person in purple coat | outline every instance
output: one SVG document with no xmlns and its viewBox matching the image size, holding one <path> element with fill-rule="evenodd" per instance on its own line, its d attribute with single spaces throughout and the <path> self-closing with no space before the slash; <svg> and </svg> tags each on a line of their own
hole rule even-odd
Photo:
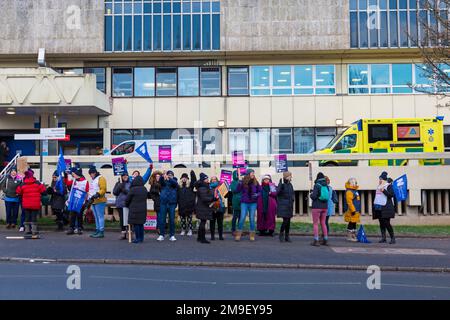
<svg viewBox="0 0 450 320">
<path fill-rule="evenodd" d="M 247 214 L 249 214 L 250 226 L 250 241 L 255 241 L 255 216 L 257 205 L 258 198 L 261 192 L 261 187 L 255 176 L 254 170 L 248 169 L 242 182 L 240 182 L 237 188 L 237 192 L 241 192 L 241 214 L 240 218 L 238 231 L 236 231 L 235 240 L 240 241 L 243 229 Z"/>
<path fill-rule="evenodd" d="M 259 233 L 259 236 L 273 236 L 276 224 L 277 202 L 277 186 L 273 183 L 270 175 L 266 173 L 262 178 L 261 192 L 258 198 L 257 207 L 257 229 Z"/>
</svg>

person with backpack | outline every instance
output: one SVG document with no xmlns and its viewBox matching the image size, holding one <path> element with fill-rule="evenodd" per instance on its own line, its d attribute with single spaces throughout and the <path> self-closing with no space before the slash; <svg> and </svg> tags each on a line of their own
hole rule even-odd
<svg viewBox="0 0 450 320">
<path fill-rule="evenodd" d="M 338 204 L 338 197 L 336 191 L 332 188 L 330 184 L 331 184 L 329 177 L 326 176 L 325 179 L 326 179 L 329 190 L 330 198 L 329 196 L 328 204 L 326 221 L 325 222 L 328 234 L 330 236 L 329 219 L 330 217 L 335 215 L 335 205 Z M 323 236 L 322 238 L 322 243 L 323 241 Z"/>
<path fill-rule="evenodd" d="M 7 229 L 16 228 L 17 223 L 20 204 L 20 200 L 19 196 L 16 191 L 18 186 L 23 182 L 18 177 L 16 168 L 12 168 L 9 174 L 3 181 L 0 188 L 4 195 L 3 199 L 5 202 L 6 215 L 6 219 Z"/>
<path fill-rule="evenodd" d="M 125 207 L 129 208 L 129 223 L 133 225 L 133 229 L 135 233 L 135 238 L 132 242 L 136 244 L 144 242 L 144 225 L 146 221 L 147 215 L 147 198 L 149 197 L 149 193 L 144 185 L 144 179 L 140 176 L 136 176 L 131 183 L 130 191 L 128 193 L 125 200 Z"/>
<path fill-rule="evenodd" d="M 314 187 L 310 194 L 310 198 L 312 199 L 312 214 L 314 235 L 314 239 L 311 245 L 316 246 L 320 246 L 319 235 L 319 222 L 323 233 L 323 238 L 322 245 L 327 245 L 328 241 L 328 231 L 325 223 L 328 210 L 328 202 L 330 198 L 329 190 L 324 174 L 321 172 L 319 172 L 314 183 Z"/>
<path fill-rule="evenodd" d="M 106 178 L 99 173 L 95 167 L 91 167 L 88 172 L 92 180 L 89 191 L 89 203 L 92 203 L 92 209 L 94 214 L 96 227 L 96 232 L 90 235 L 91 238 L 104 238 L 105 220 L 104 221 L 106 202 L 107 204 L 106 193 L 107 185 Z"/>
<path fill-rule="evenodd" d="M 192 216 L 194 212 L 195 206 L 195 202 L 196 196 L 194 191 L 194 187 L 197 179 L 195 173 L 192 169 L 190 175 L 190 180 L 187 173 L 183 173 L 180 180 L 181 184 L 178 190 L 178 209 L 179 215 L 181 219 L 181 231 L 180 235 L 183 236 L 187 234 L 188 237 L 192 236 Z"/>
<path fill-rule="evenodd" d="M 357 242 L 356 231 L 357 225 L 360 221 L 361 203 L 359 191 L 358 192 L 359 187 L 356 178 L 351 178 L 345 183 L 346 193 L 345 192 L 344 211 L 345 211 L 344 218 L 345 222 L 348 222 L 347 231 L 347 240 L 353 242 Z"/>
<path fill-rule="evenodd" d="M 28 230 L 27 234 L 31 234 L 34 236 L 38 235 L 37 217 L 41 209 L 42 205 L 41 200 L 41 196 L 46 193 L 46 187 L 34 177 L 34 172 L 30 169 L 25 172 L 25 178 L 22 184 L 17 187 L 16 192 L 20 197 L 21 195 L 23 200 L 22 204 L 26 214 L 25 219 L 25 226 L 28 226 L 29 230 Z"/>
<path fill-rule="evenodd" d="M 279 182 L 277 189 L 277 217 L 284 219 L 280 228 L 279 238 L 280 242 L 292 242 L 289 235 L 290 231 L 290 225 L 292 216 L 293 218 L 294 208 L 295 194 L 293 186 L 291 182 L 292 180 L 292 176 L 291 172 L 284 172 L 283 177 Z"/>
<path fill-rule="evenodd" d="M 233 176 L 230 188 L 232 212 L 233 216 L 232 217 L 232 222 L 231 226 L 232 236 L 234 237 L 236 232 L 237 226 L 238 223 L 240 218 L 241 212 L 241 192 L 236 191 L 239 184 L 239 172 L 240 171 L 236 170 L 234 171 L 233 172 Z"/>
<path fill-rule="evenodd" d="M 89 190 L 89 183 L 83 175 L 81 167 L 75 167 L 70 170 L 73 180 L 65 179 L 65 183 L 70 190 L 68 202 L 70 222 L 69 230 L 67 231 L 67 235 L 72 235 L 76 233 L 79 235 L 82 235 L 83 227 L 83 212 L 86 207 L 86 203 L 87 197 Z M 79 211 L 74 208 L 71 208 L 71 199 L 70 195 L 76 192 L 79 191 L 84 194 L 84 199 L 80 200 L 83 204 Z"/>
<path fill-rule="evenodd" d="M 175 237 L 175 211 L 177 206 L 178 188 L 178 183 L 177 178 L 174 177 L 174 171 L 169 170 L 161 176 L 159 182 L 161 186 L 160 201 L 161 199 L 160 215 L 159 224 L 160 230 L 160 234 L 156 241 L 165 241 L 165 226 L 167 214 L 169 215 L 169 220 L 170 236 L 169 240 L 173 242 L 177 240 Z"/>
<path fill-rule="evenodd" d="M 57 226 L 57 231 L 64 231 L 64 213 L 67 191 L 67 187 L 62 180 L 62 190 L 58 190 L 57 181 L 59 176 L 57 170 L 53 172 L 51 185 L 47 189 L 47 194 L 51 195 L 50 204 L 53 213 L 56 217 L 55 221 Z"/>
<path fill-rule="evenodd" d="M 124 223 L 124 209 L 127 210 L 125 201 L 130 190 L 131 186 L 131 182 L 128 173 L 124 172 L 116 183 L 113 189 L 113 195 L 116 196 L 116 201 L 115 205 L 119 213 L 119 218 L 121 229 L 121 235 L 120 240 L 125 240 L 127 237 L 127 227 Z"/>
<path fill-rule="evenodd" d="M 276 224 L 277 204 L 277 186 L 273 183 L 270 175 L 267 174 L 262 177 L 261 192 L 258 198 L 257 209 L 257 229 L 259 233 L 259 236 L 273 236 Z"/>
<path fill-rule="evenodd" d="M 388 231 L 391 239 L 389 243 L 394 245 L 396 242 L 393 228 L 390 221 L 391 219 L 395 218 L 395 195 L 392 184 L 392 179 L 388 178 L 388 172 L 383 171 L 379 178 L 379 183 L 377 188 L 375 197 L 374 202 L 374 208 L 373 219 L 378 219 L 380 227 L 381 235 L 381 239 L 378 243 L 386 243 L 386 230 Z"/>
<path fill-rule="evenodd" d="M 196 193 L 196 202 L 195 211 L 197 219 L 201 221 L 198 230 L 198 234 L 197 241 L 204 244 L 208 244 L 210 243 L 206 238 L 206 221 L 213 219 L 213 203 L 217 200 L 214 195 L 214 191 L 210 187 L 209 178 L 205 173 L 200 173 L 199 180 L 195 183 Z"/>
</svg>

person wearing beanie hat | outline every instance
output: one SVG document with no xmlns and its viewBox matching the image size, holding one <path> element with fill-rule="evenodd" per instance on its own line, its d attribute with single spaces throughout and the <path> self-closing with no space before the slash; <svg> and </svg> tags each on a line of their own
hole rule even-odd
<svg viewBox="0 0 450 320">
<path fill-rule="evenodd" d="M 73 178 L 72 180 L 66 179 L 64 181 L 70 191 L 68 203 L 68 207 L 72 209 L 72 205 L 70 201 L 73 198 L 70 196 L 78 190 L 85 194 L 84 197 L 85 197 L 83 206 L 82 206 L 81 210 L 77 211 L 69 209 L 69 218 L 70 222 L 69 229 L 67 232 L 67 235 L 72 235 L 76 233 L 79 235 L 82 235 L 83 227 L 83 212 L 86 206 L 86 202 L 88 197 L 88 193 L 90 188 L 89 183 L 83 175 L 81 167 L 71 167 L 70 171 Z"/>
<path fill-rule="evenodd" d="M 277 217 L 284 219 L 280 228 L 279 238 L 280 242 L 292 242 L 289 235 L 290 231 L 290 227 L 291 219 L 293 216 L 294 206 L 295 194 L 293 186 L 291 182 L 292 178 L 292 174 L 289 172 L 284 172 L 283 177 L 279 182 L 277 189 Z"/>
<path fill-rule="evenodd" d="M 261 183 L 261 192 L 259 195 L 257 205 L 257 229 L 259 232 L 259 236 L 273 236 L 276 224 L 277 202 L 277 189 L 275 184 L 273 183 L 270 175 L 267 174 L 262 176 Z"/>
<path fill-rule="evenodd" d="M 201 243 L 207 244 L 211 243 L 206 239 L 206 230 L 205 226 L 207 221 L 212 219 L 214 210 L 212 206 L 216 200 L 214 196 L 214 191 L 210 188 L 209 179 L 207 175 L 201 172 L 200 176 L 200 180 L 195 184 L 196 192 L 196 200 L 195 211 L 197 219 L 201 221 L 198 230 L 198 234 L 197 241 Z"/>
<path fill-rule="evenodd" d="M 14 166 L 10 171 L 8 176 L 3 180 L 0 186 L 0 190 L 4 192 L 4 197 L 6 213 L 6 219 L 7 229 L 15 228 L 17 223 L 18 215 L 20 204 L 20 199 L 16 191 L 18 186 L 21 184 L 21 180 L 18 176 L 17 171 Z"/>
<path fill-rule="evenodd" d="M 356 178 L 350 178 L 345 185 L 346 191 L 345 195 L 344 208 L 345 212 L 344 217 L 344 221 L 348 222 L 347 233 L 347 240 L 353 242 L 357 242 L 356 233 L 357 225 L 360 221 L 361 203 L 360 195 L 358 190 L 359 188 Z"/>
<path fill-rule="evenodd" d="M 200 173 L 199 180 L 200 181 L 204 181 L 208 179 L 209 179 L 208 175 L 207 175 L 204 173 Z"/>
<path fill-rule="evenodd" d="M 195 200 L 196 196 L 194 191 L 194 187 L 197 179 L 196 178 L 195 172 L 191 170 L 190 175 L 190 180 L 187 173 L 183 173 L 180 180 L 180 186 L 178 189 L 178 212 L 181 219 L 181 231 L 180 235 L 183 236 L 186 234 L 189 236 L 192 236 L 192 216 L 194 212 L 195 206 Z"/>
<path fill-rule="evenodd" d="M 232 223 L 232 232 L 233 238 L 236 234 L 237 226 L 237 224 L 239 221 L 241 213 L 241 192 L 238 192 L 237 190 L 240 180 L 239 169 L 233 171 L 233 179 L 231 184 L 230 185 L 232 208 L 233 212 Z"/>
<path fill-rule="evenodd" d="M 71 174 L 73 175 L 75 179 L 80 178 L 83 176 L 82 168 L 78 167 L 74 167 L 70 169 Z"/>
<path fill-rule="evenodd" d="M 326 227 L 326 220 L 328 209 L 328 202 L 330 198 L 329 189 L 326 181 L 325 176 L 321 171 L 317 175 L 315 182 L 314 187 L 309 197 L 312 199 L 312 214 L 314 235 L 314 239 L 311 244 L 314 246 L 320 246 L 319 235 L 319 223 L 321 226 L 322 231 L 325 240 L 323 245 L 327 244 L 328 235 L 328 231 Z"/>
<path fill-rule="evenodd" d="M 170 237 L 169 240 L 173 242 L 176 241 L 175 234 L 175 212 L 177 205 L 178 187 L 178 182 L 174 175 L 173 171 L 169 170 L 164 174 L 160 178 L 161 191 L 160 196 L 161 203 L 160 208 L 160 217 L 159 222 L 160 230 L 160 234 L 156 241 L 164 241 L 165 237 L 165 232 L 166 218 L 168 214 L 169 216 Z"/>
<path fill-rule="evenodd" d="M 113 189 L 113 195 L 116 196 L 116 201 L 115 205 L 119 213 L 119 218 L 121 230 L 121 235 L 120 240 L 127 240 L 127 231 L 128 223 L 126 226 L 124 223 L 124 210 L 128 210 L 125 203 L 126 199 L 131 187 L 131 180 L 127 172 L 124 172 L 116 183 Z"/>
<path fill-rule="evenodd" d="M 255 176 L 255 173 L 253 169 L 248 169 L 247 173 L 242 182 L 240 182 L 236 190 L 242 194 L 241 199 L 241 215 L 239 223 L 238 231 L 236 231 L 235 241 L 240 241 L 244 224 L 246 219 L 247 214 L 249 215 L 250 225 L 250 241 L 255 241 L 255 215 L 257 207 L 258 198 L 261 192 L 261 187 Z"/>
<path fill-rule="evenodd" d="M 391 219 L 395 218 L 395 196 L 392 184 L 392 179 L 388 178 L 388 173 L 384 171 L 379 177 L 379 183 L 377 187 L 374 202 L 374 208 L 373 219 L 378 219 L 380 227 L 381 237 L 380 243 L 386 243 L 386 231 L 388 231 L 391 239 L 389 244 L 395 244 L 396 242 L 393 228 L 390 221 Z"/>
<path fill-rule="evenodd" d="M 92 180 L 90 184 L 89 195 L 89 199 L 88 203 L 92 203 L 92 210 L 94 214 L 95 221 L 96 227 L 96 232 L 90 235 L 91 238 L 103 238 L 104 236 L 105 223 L 104 219 L 106 203 L 107 201 L 106 197 L 107 185 L 106 179 L 99 173 L 95 167 L 91 167 L 89 170 L 89 174 Z"/>
<path fill-rule="evenodd" d="M 56 217 L 55 221 L 57 226 L 57 231 L 63 231 L 64 223 L 64 218 L 65 198 L 67 194 L 67 187 L 63 179 L 62 183 L 63 187 L 62 192 L 58 187 L 57 189 L 57 184 L 59 176 L 57 170 L 55 170 L 52 175 L 52 181 L 50 185 L 47 189 L 47 194 L 51 196 L 50 201 L 50 205 L 52 212 Z"/>
</svg>

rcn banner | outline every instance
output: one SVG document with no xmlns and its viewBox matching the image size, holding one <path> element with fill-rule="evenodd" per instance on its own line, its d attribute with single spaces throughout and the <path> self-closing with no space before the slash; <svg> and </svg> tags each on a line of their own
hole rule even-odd
<svg viewBox="0 0 450 320">
<path fill-rule="evenodd" d="M 127 167 L 126 160 L 122 157 L 118 158 L 113 158 L 112 160 L 112 164 L 114 175 L 115 176 L 120 176 L 125 173 L 127 173 Z"/>
<path fill-rule="evenodd" d="M 68 211 L 80 213 L 81 211 L 86 198 L 87 193 L 86 192 L 73 187 L 71 190 L 68 201 Z"/>
<path fill-rule="evenodd" d="M 145 142 L 139 146 L 135 151 L 148 162 L 151 163 L 153 163 L 153 161 L 150 156 L 148 151 L 148 147 L 146 142 Z"/>
<path fill-rule="evenodd" d="M 221 170 L 220 181 L 220 183 L 223 183 L 225 181 L 229 184 L 231 184 L 232 180 L 232 171 L 226 170 Z"/>
<path fill-rule="evenodd" d="M 402 176 L 393 181 L 393 187 L 395 195 L 397 201 L 404 201 L 406 200 L 408 195 L 407 190 L 407 176 L 406 174 Z"/>
<path fill-rule="evenodd" d="M 156 212 L 149 212 L 151 213 L 147 213 L 146 223 L 144 225 L 144 230 L 156 230 L 157 224 L 157 217 Z"/>
<path fill-rule="evenodd" d="M 170 163 L 172 160 L 172 152 L 171 145 L 160 145 L 159 148 L 159 152 L 158 154 L 159 158 L 159 162 L 166 163 Z"/>
<path fill-rule="evenodd" d="M 288 170 L 287 156 L 286 154 L 282 154 L 280 155 L 275 155 L 275 162 L 276 172 L 278 173 L 287 172 Z"/>
<path fill-rule="evenodd" d="M 232 154 L 232 160 L 233 168 L 241 168 L 245 167 L 246 163 L 245 164 L 244 152 L 242 151 L 234 151 Z"/>
</svg>

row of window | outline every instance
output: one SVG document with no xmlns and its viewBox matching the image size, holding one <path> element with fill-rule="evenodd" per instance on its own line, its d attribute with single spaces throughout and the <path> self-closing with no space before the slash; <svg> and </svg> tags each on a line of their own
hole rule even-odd
<svg viewBox="0 0 450 320">
<path fill-rule="evenodd" d="M 448 9 L 444 1 L 414 0 L 350 0 L 350 18 L 351 48 L 358 48 L 416 47 L 419 42 L 421 46 L 436 45 L 436 39 L 427 34 L 428 27 L 441 31 L 445 30 L 445 26 L 438 22 L 435 14 L 428 6 L 430 3 L 439 12 L 443 21 L 448 21 Z"/>
<path fill-rule="evenodd" d="M 450 92 L 450 87 L 440 86 L 432 76 L 432 72 L 426 68 L 429 68 L 422 64 L 352 64 L 348 66 L 348 74 L 349 94 L 406 94 L 416 92 Z M 440 70 L 450 76 L 450 65 L 441 65 Z"/>
<path fill-rule="evenodd" d="M 156 140 L 179 139 L 193 139 L 193 154 L 222 154 L 223 139 L 227 138 L 228 150 L 239 150 L 243 151 L 247 154 L 310 153 L 323 148 L 336 136 L 337 129 L 332 127 L 326 128 L 315 128 L 305 127 L 300 128 L 232 129 L 223 130 L 221 129 L 200 129 L 201 131 L 193 129 L 152 129 L 112 130 L 112 143 L 113 147 L 127 140 Z M 120 150 L 134 150 L 135 146 L 131 143 Z"/>
<path fill-rule="evenodd" d="M 57 68 L 54 70 L 62 74 L 71 75 L 93 74 L 97 75 L 96 76 L 96 79 L 97 89 L 105 93 L 106 93 L 106 69 L 101 67 L 96 67 L 92 68 L 88 67 L 89 68 Z"/>
<path fill-rule="evenodd" d="M 134 51 L 203 51 L 220 50 L 220 1 L 187 1 L 174 0 L 170 1 L 105 1 L 105 51 L 111 52 Z"/>
</svg>

